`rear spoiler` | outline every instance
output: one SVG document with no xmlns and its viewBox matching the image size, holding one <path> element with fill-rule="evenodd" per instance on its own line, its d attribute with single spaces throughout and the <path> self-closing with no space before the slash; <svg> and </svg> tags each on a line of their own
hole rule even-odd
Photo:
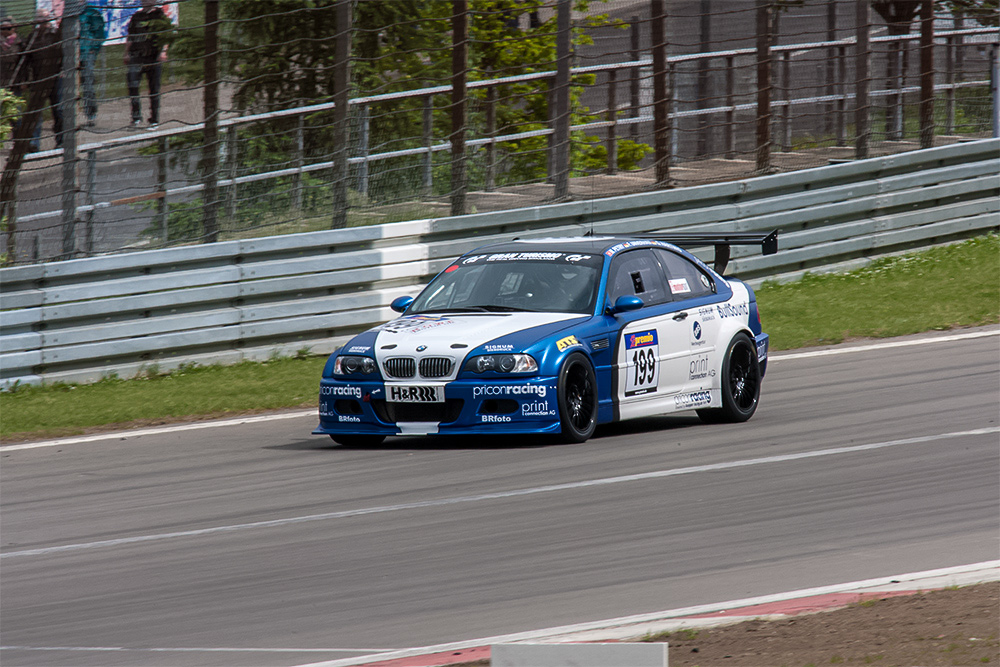
<svg viewBox="0 0 1000 667">
<path fill-rule="evenodd" d="M 667 233 L 649 233 L 636 235 L 641 238 L 658 240 L 680 246 L 691 247 L 713 245 L 715 249 L 714 268 L 717 273 L 723 276 L 730 258 L 730 245 L 755 245 L 760 244 L 763 255 L 775 254 L 778 249 L 778 229 L 768 233 L 741 232 Z"/>
</svg>

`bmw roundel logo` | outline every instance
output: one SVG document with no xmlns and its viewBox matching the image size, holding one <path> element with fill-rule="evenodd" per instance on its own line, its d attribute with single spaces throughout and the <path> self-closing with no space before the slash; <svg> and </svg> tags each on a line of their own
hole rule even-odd
<svg viewBox="0 0 1000 667">
<path fill-rule="evenodd" d="M 427 349 L 427 346 L 425 345 L 421 345 L 417 347 L 416 346 L 416 351 L 419 352 L 421 352 Z"/>
<path fill-rule="evenodd" d="M 699 322 L 695 321 L 693 324 L 693 335 L 696 340 L 700 340 L 702 333 L 702 328 Z"/>
</svg>

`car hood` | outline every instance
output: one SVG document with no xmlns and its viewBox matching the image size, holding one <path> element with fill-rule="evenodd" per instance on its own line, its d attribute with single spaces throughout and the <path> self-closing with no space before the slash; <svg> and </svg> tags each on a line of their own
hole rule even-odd
<svg viewBox="0 0 1000 667">
<path fill-rule="evenodd" d="M 578 319 L 581 315 L 573 313 L 517 313 L 482 313 L 442 315 L 411 315 L 398 318 L 376 328 L 377 334 L 374 346 L 376 358 L 382 359 L 388 356 L 408 356 L 419 359 L 425 356 L 448 356 L 458 362 L 470 351 L 493 340 L 522 330 L 567 320 Z"/>
</svg>

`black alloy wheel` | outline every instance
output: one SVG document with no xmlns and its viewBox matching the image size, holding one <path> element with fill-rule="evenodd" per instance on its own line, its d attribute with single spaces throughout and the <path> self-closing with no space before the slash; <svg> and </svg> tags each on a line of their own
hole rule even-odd
<svg viewBox="0 0 1000 667">
<path fill-rule="evenodd" d="M 709 423 L 729 422 L 733 423 L 744 422 L 751 418 L 758 406 L 761 380 L 759 364 L 755 345 L 745 333 L 739 333 L 733 338 L 728 347 L 723 362 L 721 381 L 722 401 L 723 405 L 721 409 L 704 409 L 696 411 L 702 420 Z"/>
<path fill-rule="evenodd" d="M 596 427 L 598 406 L 596 376 L 591 364 L 585 355 L 575 352 L 568 357 L 561 367 L 558 384 L 558 404 L 562 429 L 562 440 L 571 443 L 583 443 L 592 436 Z"/>
</svg>

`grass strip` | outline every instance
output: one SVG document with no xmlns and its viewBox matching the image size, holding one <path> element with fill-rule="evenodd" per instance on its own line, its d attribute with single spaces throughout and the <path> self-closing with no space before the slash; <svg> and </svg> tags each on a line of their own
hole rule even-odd
<svg viewBox="0 0 1000 667">
<path fill-rule="evenodd" d="M 771 336 L 772 350 L 838 343 L 851 338 L 893 336 L 1000 322 L 1000 235 L 990 234 L 959 243 L 895 257 L 878 259 L 866 267 L 846 274 L 808 275 L 798 282 L 784 284 L 766 283 L 757 292 L 764 328 Z M 89 429 L 155 424 L 195 417 L 221 417 L 286 408 L 317 406 L 319 378 L 326 358 L 302 356 L 229 366 L 185 367 L 168 374 L 151 373 L 136 379 L 109 378 L 90 385 L 58 384 L 20 387 L 13 391 L 0 393 L 0 436 L 6 441 L 80 434 Z"/>
</svg>

